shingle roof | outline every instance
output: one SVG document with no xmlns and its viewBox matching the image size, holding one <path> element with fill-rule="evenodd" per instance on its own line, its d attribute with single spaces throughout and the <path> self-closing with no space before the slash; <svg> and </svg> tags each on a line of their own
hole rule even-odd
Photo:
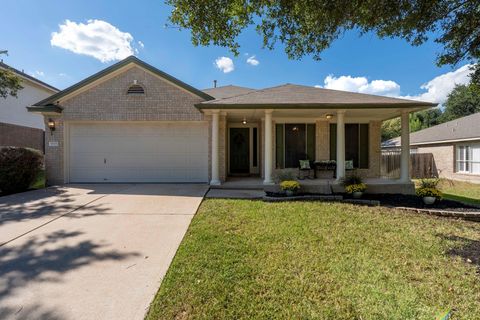
<svg viewBox="0 0 480 320">
<path fill-rule="evenodd" d="M 239 108 L 248 106 L 281 108 L 294 106 L 303 107 L 338 107 L 340 106 L 348 108 L 365 107 L 429 107 L 436 106 L 436 104 L 426 102 L 395 98 L 365 94 L 334 90 L 291 84 L 286 84 L 278 86 L 264 89 L 256 90 L 240 95 L 203 102 L 197 105 L 198 108 L 203 109 L 222 107 L 225 108 Z"/>
<path fill-rule="evenodd" d="M 254 89 L 253 89 L 245 87 L 230 85 L 226 85 L 228 86 L 224 86 L 213 88 L 204 89 L 203 92 L 204 92 L 213 97 L 216 99 L 220 99 L 229 98 L 234 96 L 241 95 L 254 91 L 256 90 Z"/>
<path fill-rule="evenodd" d="M 438 125 L 412 133 L 410 135 L 410 144 L 413 145 L 435 143 L 439 143 L 447 141 L 468 140 L 473 140 L 480 139 L 480 113 L 476 113 L 471 115 L 457 119 Z M 386 141 L 381 145 L 384 147 L 395 147 L 401 145 L 401 138 L 397 137 Z"/>
<path fill-rule="evenodd" d="M 26 79 L 43 87 L 45 87 L 50 90 L 54 92 L 58 92 L 60 90 L 44 82 L 25 73 L 2 62 L 0 62 L 0 68 L 9 70 Z"/>
</svg>

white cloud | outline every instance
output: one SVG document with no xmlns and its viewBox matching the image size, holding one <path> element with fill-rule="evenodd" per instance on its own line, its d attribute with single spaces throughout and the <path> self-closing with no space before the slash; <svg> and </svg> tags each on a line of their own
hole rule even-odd
<svg viewBox="0 0 480 320">
<path fill-rule="evenodd" d="M 234 68 L 234 64 L 231 58 L 225 57 L 222 56 L 222 57 L 217 58 L 215 61 L 215 66 L 219 69 L 225 73 L 228 73 L 234 71 L 235 67 Z"/>
<path fill-rule="evenodd" d="M 398 96 L 400 93 L 400 85 L 393 81 L 387 80 L 374 80 L 370 81 L 365 77 L 359 77 L 345 76 L 335 77 L 332 75 L 328 75 L 324 80 L 324 88 L 331 89 L 355 92 L 370 94 L 373 94 L 389 96 Z"/>
<path fill-rule="evenodd" d="M 59 25 L 60 31 L 51 33 L 51 45 L 59 47 L 73 52 L 79 54 L 91 56 L 103 62 L 120 60 L 134 54 L 134 50 L 132 46 L 133 37 L 130 33 L 121 31 L 117 28 L 106 21 L 98 20 L 88 20 L 86 24 L 73 22 L 67 19 L 64 24 Z"/>
<path fill-rule="evenodd" d="M 456 85 L 460 85 L 470 83 L 469 74 L 471 73 L 470 66 L 472 66 L 467 64 L 455 70 L 441 75 L 436 77 L 424 84 L 420 88 L 427 91 L 418 95 L 409 96 L 411 95 L 404 96 L 404 98 L 413 99 L 443 104 L 446 100 L 449 93 L 453 90 Z"/>
<path fill-rule="evenodd" d="M 328 75 L 324 80 L 324 86 L 316 85 L 314 87 L 364 93 L 418 100 L 443 104 L 446 100 L 448 95 L 457 84 L 467 84 L 469 81 L 470 65 L 465 65 L 455 70 L 436 77 L 424 84 L 419 88 L 426 91 L 417 95 L 401 95 L 400 85 L 394 81 L 390 80 L 374 80 L 370 81 L 365 77 L 353 77 L 349 75 L 345 76 L 336 77 L 332 75 Z"/>
<path fill-rule="evenodd" d="M 42 71 L 37 70 L 35 72 L 31 72 L 29 73 L 30 75 L 31 76 L 35 78 L 42 77 L 46 76 L 44 75 L 46 74 Z"/>
<path fill-rule="evenodd" d="M 143 49 L 145 46 L 143 42 L 142 41 L 138 41 L 138 45 Z"/>
<path fill-rule="evenodd" d="M 260 63 L 256 57 L 257 56 L 253 55 L 247 59 L 247 63 L 253 66 L 258 66 Z"/>
</svg>

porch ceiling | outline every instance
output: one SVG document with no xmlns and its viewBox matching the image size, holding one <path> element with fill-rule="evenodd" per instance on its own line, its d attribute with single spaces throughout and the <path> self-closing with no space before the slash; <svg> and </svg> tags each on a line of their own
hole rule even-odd
<svg viewBox="0 0 480 320">
<path fill-rule="evenodd" d="M 334 123 L 336 122 L 336 116 L 338 109 L 278 109 L 272 108 L 273 111 L 272 116 L 274 120 L 288 121 L 298 121 L 313 122 L 316 120 L 326 120 L 326 116 L 330 114 L 334 116 L 329 120 Z M 371 109 L 364 108 L 360 109 L 349 109 L 345 110 L 345 122 L 358 122 L 379 121 L 387 120 L 392 118 L 399 117 L 406 108 L 392 109 L 394 108 L 379 108 Z M 244 120 L 250 121 L 260 121 L 265 115 L 265 109 L 233 109 L 228 110 L 222 110 L 222 113 L 226 115 L 228 121 L 233 122 L 240 122 Z M 412 108 L 407 110 L 412 111 L 410 112 L 421 110 L 426 108 Z M 203 110 L 206 114 L 210 114 L 210 110 Z"/>
</svg>

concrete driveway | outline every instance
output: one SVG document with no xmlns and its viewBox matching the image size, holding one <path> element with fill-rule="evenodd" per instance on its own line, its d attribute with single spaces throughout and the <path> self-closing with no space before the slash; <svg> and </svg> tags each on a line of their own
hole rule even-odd
<svg viewBox="0 0 480 320">
<path fill-rule="evenodd" d="M 142 319 L 149 306 L 208 187 L 204 185 L 126 185 L 117 184 L 113 185 L 73 185 L 29 192 L 0 198 L 0 319 Z"/>
</svg>

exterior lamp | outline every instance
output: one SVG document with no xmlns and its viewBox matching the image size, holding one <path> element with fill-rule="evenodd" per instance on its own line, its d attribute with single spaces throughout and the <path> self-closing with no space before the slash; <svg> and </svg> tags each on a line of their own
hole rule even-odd
<svg viewBox="0 0 480 320">
<path fill-rule="evenodd" d="M 333 118 L 333 115 L 331 114 L 327 114 L 326 117 L 327 120 L 329 120 Z"/>
<path fill-rule="evenodd" d="M 49 119 L 47 124 L 49 129 L 50 129 L 51 133 L 54 131 L 55 131 L 55 124 L 54 120 L 50 118 L 51 119 Z"/>
<path fill-rule="evenodd" d="M 247 122 L 246 118 L 243 118 L 242 124 L 245 125 L 247 124 Z"/>
</svg>

